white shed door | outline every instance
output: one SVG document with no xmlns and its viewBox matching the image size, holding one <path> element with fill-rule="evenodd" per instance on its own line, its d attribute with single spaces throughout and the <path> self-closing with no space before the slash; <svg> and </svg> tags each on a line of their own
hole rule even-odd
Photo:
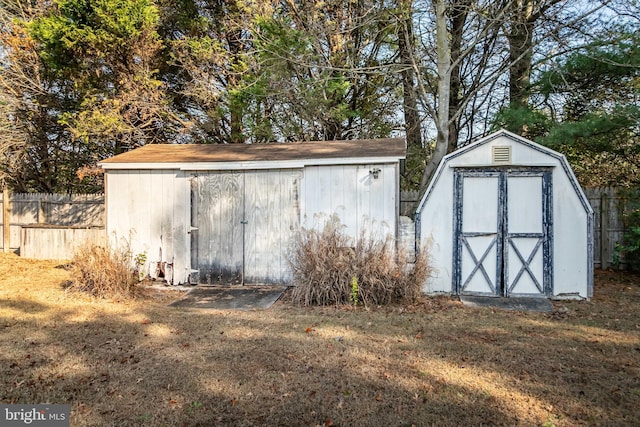
<svg viewBox="0 0 640 427">
<path fill-rule="evenodd" d="M 211 284 L 243 284 L 286 283 L 289 279 L 286 253 L 293 233 L 299 223 L 299 210 L 298 201 L 300 172 L 288 170 L 271 170 L 267 171 L 249 171 L 209 172 L 193 174 L 191 180 L 191 254 L 192 282 Z"/>
<path fill-rule="evenodd" d="M 552 266 L 550 254 L 551 248 L 551 172 L 544 170 L 517 169 L 513 170 L 460 170 L 455 172 L 455 208 L 454 291 L 461 294 L 496 296 L 549 296 L 551 292 Z"/>
</svg>

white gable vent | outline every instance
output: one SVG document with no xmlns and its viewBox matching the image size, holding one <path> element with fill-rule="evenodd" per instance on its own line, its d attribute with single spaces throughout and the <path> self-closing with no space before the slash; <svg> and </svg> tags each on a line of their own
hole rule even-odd
<svg viewBox="0 0 640 427">
<path fill-rule="evenodd" d="M 511 146 L 492 146 L 492 164 L 511 164 Z"/>
</svg>

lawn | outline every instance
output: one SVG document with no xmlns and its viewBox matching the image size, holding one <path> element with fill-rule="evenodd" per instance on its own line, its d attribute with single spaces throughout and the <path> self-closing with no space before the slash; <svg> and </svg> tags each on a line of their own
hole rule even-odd
<svg viewBox="0 0 640 427">
<path fill-rule="evenodd" d="M 70 403 L 71 425 L 124 426 L 417 426 L 504 425 L 513 426 L 640 425 L 640 277 L 614 272 L 596 272 L 595 298 L 587 302 L 556 302 L 552 313 L 528 313 L 466 308 L 452 297 L 425 298 L 412 306 L 300 308 L 281 300 L 267 311 L 222 311 L 169 308 L 167 304 L 179 294 L 146 291 L 133 301 L 106 301 L 63 290 L 69 273 L 55 262 L 27 260 L 0 253 L 0 403 Z"/>
</svg>

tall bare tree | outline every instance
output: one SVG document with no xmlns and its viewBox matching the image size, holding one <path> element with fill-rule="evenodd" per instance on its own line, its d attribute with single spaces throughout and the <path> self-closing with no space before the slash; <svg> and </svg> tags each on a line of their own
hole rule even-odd
<svg viewBox="0 0 640 427">
<path fill-rule="evenodd" d="M 434 0 L 436 31 L 437 71 L 437 95 L 436 126 L 437 134 L 436 138 L 435 149 L 425 169 L 421 183 L 421 189 L 425 189 L 429 180 L 435 171 L 441 159 L 446 155 L 449 145 L 449 141 L 450 111 L 449 104 L 451 96 L 451 74 L 452 70 L 451 53 L 450 34 L 447 23 L 447 5 L 446 0 Z"/>
<path fill-rule="evenodd" d="M 472 0 L 432 0 L 414 14 L 414 20 L 431 24 L 435 29 L 435 39 L 429 31 L 430 25 L 421 25 L 417 38 L 423 42 L 423 46 L 412 53 L 420 71 L 416 75 L 421 78 L 418 92 L 422 115 L 433 122 L 435 143 L 430 160 L 426 165 L 421 183 L 423 191 L 443 156 L 488 130 L 491 118 L 504 104 L 515 103 L 525 104 L 528 100 L 529 82 L 534 69 L 557 55 L 574 47 L 567 41 L 567 33 L 577 31 L 588 22 L 588 18 L 606 5 L 608 0 L 581 5 L 565 0 L 506 0 L 498 1 Z M 577 43 L 575 34 L 571 40 Z"/>
<path fill-rule="evenodd" d="M 397 33 L 398 43 L 398 55 L 401 68 L 400 71 L 402 78 L 404 123 L 408 148 L 410 152 L 416 150 L 422 150 L 423 146 L 421 122 L 418 107 L 416 81 L 415 57 L 416 47 L 413 25 L 413 0 L 399 0 Z"/>
</svg>

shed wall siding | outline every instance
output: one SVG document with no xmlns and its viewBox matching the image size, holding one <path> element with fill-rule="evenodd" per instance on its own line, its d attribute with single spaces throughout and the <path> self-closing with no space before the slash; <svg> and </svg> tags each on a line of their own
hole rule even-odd
<svg viewBox="0 0 640 427">
<path fill-rule="evenodd" d="M 558 296 L 578 294 L 583 297 L 587 297 L 590 270 L 589 265 L 592 261 L 589 256 L 588 249 L 588 234 L 587 226 L 588 214 L 582 207 L 579 199 L 566 174 L 559 167 L 554 170 L 554 246 L 553 250 L 554 262 L 554 295 Z"/>
<path fill-rule="evenodd" d="M 428 280 L 423 289 L 427 293 L 447 293 L 452 292 L 453 280 L 453 251 L 454 245 L 453 229 L 453 211 L 454 207 L 453 174 L 452 170 L 446 167 L 422 208 L 417 238 L 421 243 L 430 242 L 430 253 L 434 269 L 433 276 Z"/>
<path fill-rule="evenodd" d="M 558 161 L 545 152 L 539 151 L 528 146 L 521 144 L 506 137 L 499 137 L 489 142 L 479 145 L 460 155 L 452 158 L 449 162 L 449 167 L 468 166 L 492 166 L 492 147 L 497 146 L 511 146 L 511 164 L 524 166 L 528 165 L 543 166 L 552 164 L 557 165 Z"/>
<path fill-rule="evenodd" d="M 109 171 L 106 183 L 107 189 L 107 232 L 112 244 L 119 246 L 129 245 L 133 254 L 146 254 L 147 261 L 144 267 L 146 272 L 155 278 L 158 262 L 170 263 L 170 273 L 175 283 L 184 283 L 187 279 L 188 256 L 189 252 L 186 227 L 188 215 L 189 198 L 185 174 L 174 170 L 123 170 L 121 171 Z"/>
<path fill-rule="evenodd" d="M 491 151 L 493 146 L 511 145 L 512 164 L 519 166 L 552 166 L 553 244 L 552 252 L 553 262 L 553 295 L 558 297 L 569 296 L 589 297 L 592 270 L 588 267 L 592 261 L 589 241 L 591 233 L 588 229 L 590 222 L 588 207 L 584 206 L 579 189 L 572 174 L 566 170 L 560 159 L 549 154 L 546 150 L 524 144 L 507 136 L 499 136 L 475 147 L 471 147 L 465 152 L 454 153 L 440 165 L 439 171 L 427 192 L 418 211 L 418 238 L 422 241 L 433 240 L 431 254 L 436 270 L 435 274 L 424 286 L 424 291 L 428 293 L 452 292 L 453 275 L 452 271 L 454 242 L 453 237 L 453 167 L 491 167 Z M 487 213 L 477 212 L 480 216 Z"/>
<path fill-rule="evenodd" d="M 285 200 L 295 217 L 280 218 L 283 233 L 298 223 L 304 226 L 321 226 L 330 215 L 337 214 L 346 226 L 346 232 L 355 237 L 364 229 L 370 229 L 371 223 L 375 232 L 396 236 L 399 195 L 397 162 L 388 164 L 317 166 L 305 167 L 302 171 L 282 170 L 278 173 L 252 171 L 247 177 L 247 194 L 261 195 L 250 206 L 261 211 L 251 213 L 254 219 L 249 225 L 259 239 L 273 242 L 281 248 L 275 252 L 282 253 L 285 243 L 278 240 L 273 227 L 262 227 L 261 219 L 262 211 L 276 209 L 268 195 L 291 179 L 300 180 L 300 194 L 290 193 Z M 167 277 L 174 284 L 188 283 L 191 270 L 191 245 L 189 232 L 191 224 L 191 170 L 133 169 L 129 170 L 108 170 L 106 182 L 107 202 L 107 233 L 112 243 L 120 245 L 127 244 L 134 254 L 146 254 L 147 260 L 144 270 L 154 277 L 159 263 L 164 262 L 169 266 Z M 285 269 L 282 258 L 276 263 L 271 254 L 253 251 L 249 243 L 246 256 L 258 269 L 276 277 L 274 268 Z M 376 180 L 370 172 L 376 168 L 381 169 Z"/>
<path fill-rule="evenodd" d="M 357 237 L 362 230 L 366 229 L 381 233 L 382 237 L 387 234 L 396 237 L 398 206 L 397 164 L 369 164 L 371 165 L 321 166 L 305 167 L 302 189 L 302 224 L 306 227 L 322 227 L 325 221 L 335 213 L 345 227 L 345 233 L 352 237 Z M 369 171 L 380 169 L 377 180 Z"/>
</svg>

